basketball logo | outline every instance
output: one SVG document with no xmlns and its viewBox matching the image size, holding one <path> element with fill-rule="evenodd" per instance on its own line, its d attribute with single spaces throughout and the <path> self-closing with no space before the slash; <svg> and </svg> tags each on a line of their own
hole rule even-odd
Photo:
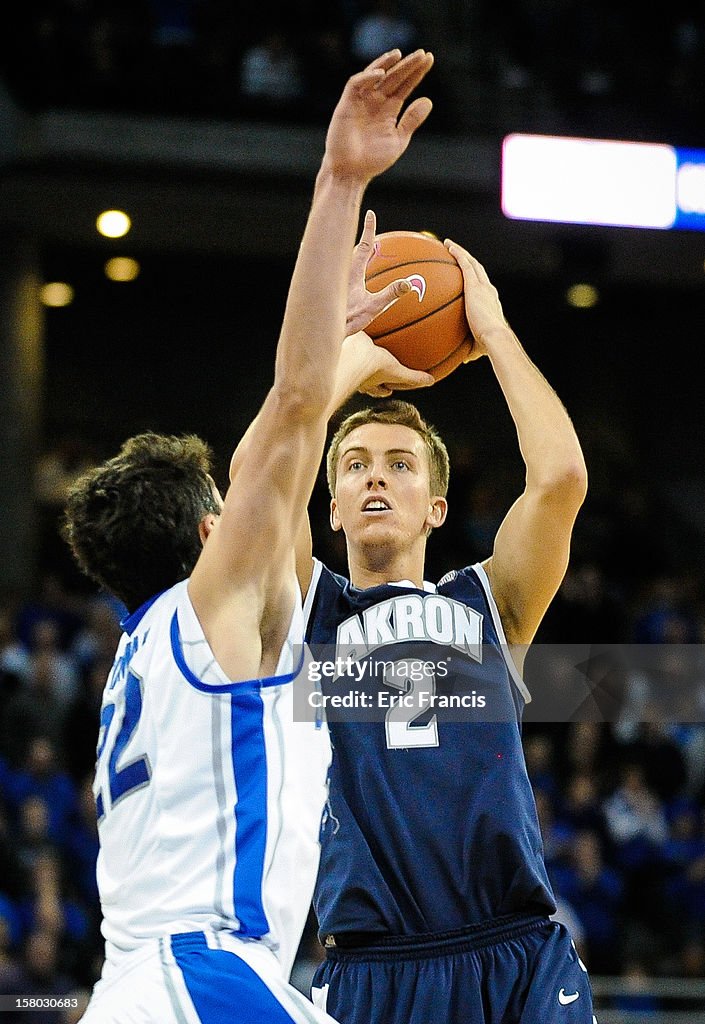
<svg viewBox="0 0 705 1024">
<path fill-rule="evenodd" d="M 419 302 L 423 301 L 426 291 L 426 280 L 421 274 L 415 274 L 406 278 L 411 287 L 411 289 L 417 293 Z"/>
</svg>

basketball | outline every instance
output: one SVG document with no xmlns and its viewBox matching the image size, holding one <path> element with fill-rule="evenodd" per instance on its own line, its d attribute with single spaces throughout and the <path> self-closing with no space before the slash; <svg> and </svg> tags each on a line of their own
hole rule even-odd
<svg viewBox="0 0 705 1024">
<path fill-rule="evenodd" d="M 450 374 L 467 356 L 472 349 L 473 339 L 466 319 L 462 273 L 455 259 L 438 239 L 422 233 L 410 231 L 393 231 L 378 235 L 375 240 L 375 251 L 367 266 L 366 283 L 369 291 L 378 291 L 400 277 L 408 278 L 413 288 L 373 320 L 366 330 L 375 343 L 387 349 L 402 363 L 410 368 L 429 372 L 438 380 Z"/>
</svg>

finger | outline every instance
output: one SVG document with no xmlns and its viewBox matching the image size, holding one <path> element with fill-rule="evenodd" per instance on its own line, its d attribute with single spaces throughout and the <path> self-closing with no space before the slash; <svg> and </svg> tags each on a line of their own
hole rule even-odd
<svg viewBox="0 0 705 1024">
<path fill-rule="evenodd" d="M 369 311 L 372 318 L 375 318 L 395 304 L 401 296 L 408 293 L 412 288 L 411 284 L 407 278 L 398 279 L 376 293 L 370 293 L 370 298 Z"/>
<path fill-rule="evenodd" d="M 386 70 L 398 63 L 402 58 L 401 50 L 395 48 L 382 54 L 373 60 L 364 70 L 380 68 Z"/>
<path fill-rule="evenodd" d="M 390 98 L 405 99 L 422 80 L 434 64 L 434 55 L 421 49 L 404 58 L 388 70 L 378 86 L 380 92 Z"/>
<path fill-rule="evenodd" d="M 445 239 L 444 244 L 448 250 L 454 257 L 461 267 L 464 265 L 468 268 L 473 270 L 479 280 L 485 283 L 491 283 L 484 266 L 466 250 L 449 239 Z"/>
<path fill-rule="evenodd" d="M 376 233 L 376 216 L 374 210 L 367 210 L 365 214 L 362 238 L 370 242 L 373 240 Z"/>
<path fill-rule="evenodd" d="M 396 65 L 401 62 L 401 51 L 396 48 L 381 55 L 361 71 L 351 76 L 346 86 L 357 91 L 369 91 L 379 86 L 383 82 L 386 75 Z"/>
<path fill-rule="evenodd" d="M 359 73 L 350 78 L 345 88 L 343 95 L 349 94 L 351 92 L 355 95 L 363 95 L 373 92 L 380 84 L 384 78 L 384 71 L 381 69 L 371 69 Z"/>
<path fill-rule="evenodd" d="M 362 392 L 372 397 L 389 397 L 392 393 L 392 389 L 384 385 L 370 385 L 372 386 L 360 389 Z"/>
<path fill-rule="evenodd" d="M 364 250 L 366 263 L 373 250 L 373 245 L 376 232 L 376 217 L 374 211 L 367 210 L 364 218 L 362 231 L 358 245 L 358 249 Z"/>
<path fill-rule="evenodd" d="M 406 137 L 407 142 L 418 128 L 428 117 L 431 112 L 433 105 L 431 100 L 426 97 L 421 97 L 412 102 L 402 115 L 398 123 L 398 131 L 402 137 Z"/>
<path fill-rule="evenodd" d="M 396 390 L 408 390 L 432 386 L 435 382 L 433 375 L 424 371 L 412 370 L 404 368 L 404 374 L 399 373 L 398 377 L 388 383 Z"/>
<path fill-rule="evenodd" d="M 362 232 L 359 240 L 353 252 L 352 264 L 351 271 L 358 277 L 364 270 L 374 253 L 374 239 L 376 232 L 376 218 L 373 211 L 368 210 L 365 215 Z"/>
</svg>

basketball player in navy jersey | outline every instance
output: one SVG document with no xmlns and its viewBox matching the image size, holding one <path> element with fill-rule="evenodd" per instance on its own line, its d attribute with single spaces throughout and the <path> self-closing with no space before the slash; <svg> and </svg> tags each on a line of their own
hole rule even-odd
<svg viewBox="0 0 705 1024">
<path fill-rule="evenodd" d="M 432 64 L 432 56 L 420 50 L 402 59 L 399 51 L 388 52 L 349 81 L 334 112 L 291 285 L 277 352 L 274 383 L 257 418 L 239 479 L 222 501 L 210 476 L 208 450 L 200 439 L 144 434 L 126 441 L 118 455 L 78 479 L 68 499 L 65 530 L 81 568 L 125 603 L 129 612 L 102 704 L 95 785 L 100 841 L 98 873 L 106 948 L 105 966 L 83 1019 L 88 1024 L 246 1024 L 255 1021 L 285 1024 L 331 1020 L 286 983 L 309 908 L 319 854 L 319 830 L 330 751 L 326 730 L 293 720 L 292 685 L 304 631 L 293 543 L 317 473 L 344 328 L 350 260 L 362 197 L 369 181 L 396 161 L 432 108 L 424 97 L 401 109 Z"/>
<path fill-rule="evenodd" d="M 320 659 L 351 659 L 359 667 L 350 686 L 381 711 L 377 721 L 329 718 L 333 752 L 328 806 L 322 832 L 322 856 L 314 903 L 326 956 L 314 980 L 314 1000 L 345 1024 L 548 1024 L 593 1024 L 592 999 L 587 973 L 564 926 L 549 919 L 556 906 L 544 865 L 539 825 L 521 746 L 521 710 L 530 697 L 521 676 L 519 651 L 530 643 L 566 571 L 573 525 L 586 493 L 586 470 L 579 442 L 563 405 L 523 349 L 505 319 L 497 293 L 481 264 L 457 244 L 446 242 L 463 271 L 467 316 L 475 342 L 470 359 L 488 357 L 512 415 L 526 469 L 525 488 L 502 521 L 491 553 L 482 563 L 450 572 L 435 586 L 424 581 L 425 548 L 430 531 L 441 527 L 447 515 L 448 455 L 441 439 L 410 404 L 395 401 L 353 414 L 340 425 L 327 452 L 332 528 L 345 534 L 350 580 L 335 574 L 311 557 L 310 533 L 303 529 L 297 557 L 310 645 Z M 346 342 L 336 394 L 339 405 L 357 389 L 388 396 L 380 364 L 390 359 L 363 336 Z M 345 679 L 335 678 L 326 689 L 340 695 Z"/>
</svg>

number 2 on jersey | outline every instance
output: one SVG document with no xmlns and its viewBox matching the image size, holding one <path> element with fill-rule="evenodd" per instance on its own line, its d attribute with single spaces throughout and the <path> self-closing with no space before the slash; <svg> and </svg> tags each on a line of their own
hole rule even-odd
<svg viewBox="0 0 705 1024">
<path fill-rule="evenodd" d="M 436 713 L 425 725 L 413 725 L 414 721 L 427 711 L 432 705 L 436 687 L 435 673 L 424 674 L 422 680 L 411 678 L 404 672 L 405 662 L 393 662 L 385 671 L 384 683 L 401 691 L 410 706 L 401 701 L 390 708 L 385 717 L 386 744 L 388 749 L 435 747 L 439 745 L 438 725 Z M 421 698 L 421 694 L 428 695 L 425 704 Z"/>
</svg>

